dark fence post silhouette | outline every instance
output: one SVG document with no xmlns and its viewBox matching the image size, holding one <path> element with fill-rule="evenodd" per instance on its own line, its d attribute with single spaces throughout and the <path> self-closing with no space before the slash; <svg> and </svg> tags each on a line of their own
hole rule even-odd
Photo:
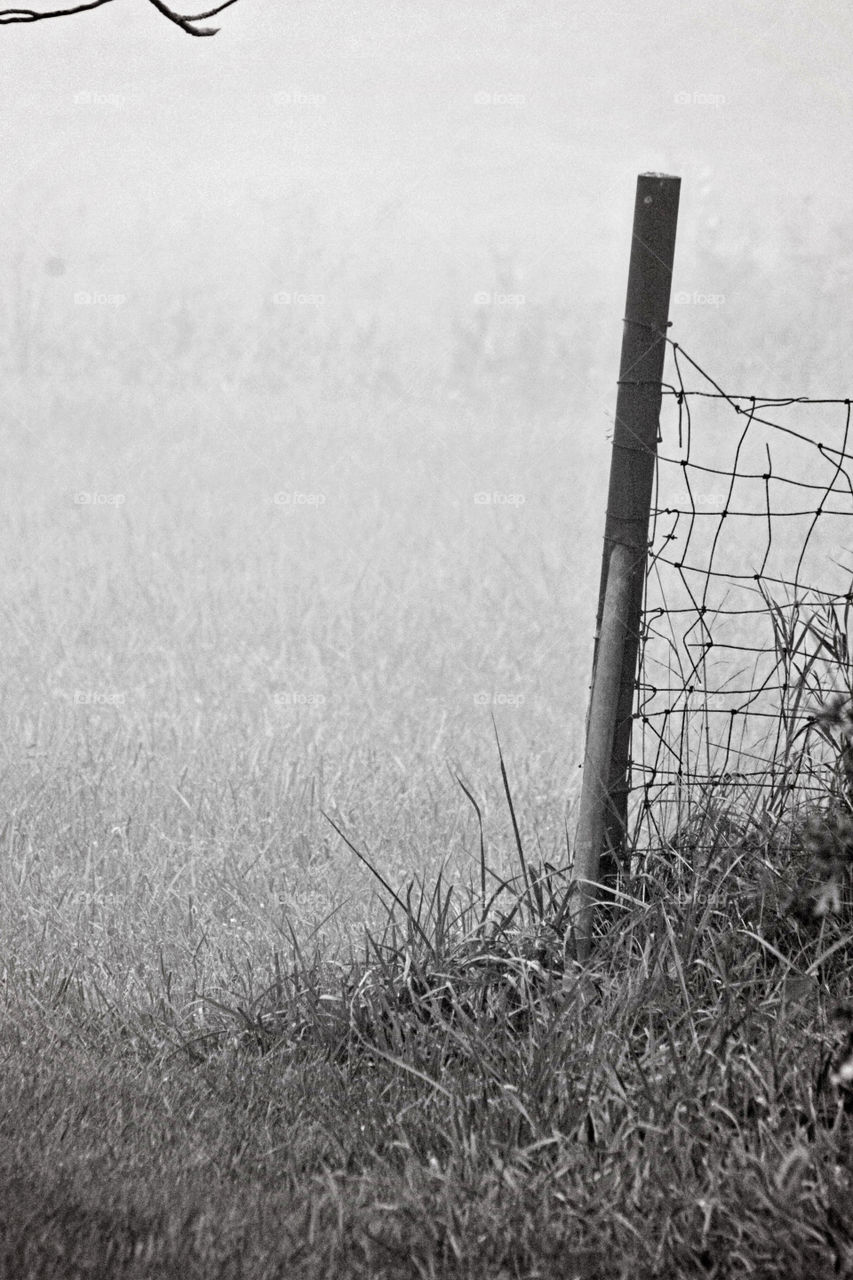
<svg viewBox="0 0 853 1280">
<path fill-rule="evenodd" d="M 594 903 L 601 895 L 594 885 L 614 886 L 625 844 L 630 773 L 631 734 L 648 548 L 650 509 L 654 478 L 680 186 L 680 178 L 661 174 L 640 174 L 637 183 L 607 509 L 580 808 L 575 847 L 574 874 L 578 891 L 573 921 L 578 958 L 589 953 Z"/>
</svg>

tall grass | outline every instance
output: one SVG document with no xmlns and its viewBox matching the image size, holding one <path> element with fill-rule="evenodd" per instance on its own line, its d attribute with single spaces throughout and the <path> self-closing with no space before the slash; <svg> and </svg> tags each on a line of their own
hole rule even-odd
<svg viewBox="0 0 853 1280">
<path fill-rule="evenodd" d="M 493 872 L 475 790 L 459 777 L 460 792 L 478 818 L 478 876 L 463 887 L 421 875 L 398 889 L 334 818 L 328 825 L 382 888 L 385 919 L 340 961 L 295 935 L 262 966 L 251 961 L 248 939 L 235 937 L 232 952 L 204 959 L 206 923 L 191 900 L 187 918 L 162 921 L 173 950 L 121 997 L 104 990 L 111 975 L 64 964 L 43 938 L 41 963 L 6 964 L 3 1264 L 10 1275 L 514 1275 L 848 1275 L 853 1267 L 850 1213 L 853 1027 L 849 959 L 853 913 L 850 848 L 831 853 L 834 892 L 826 894 L 828 846 L 814 843 L 814 812 L 762 836 L 735 806 L 693 825 L 695 858 L 683 847 L 661 849 L 640 882 L 623 885 L 616 917 L 603 925 L 588 963 L 574 961 L 567 907 L 572 891 L 562 870 L 531 858 L 518 835 L 516 878 Z M 498 743 L 498 762 L 514 831 L 519 824 L 507 763 Z M 813 724 L 827 734 L 847 729 L 834 702 Z M 847 803 L 827 791 L 827 816 Z M 203 977 L 219 966 L 220 987 Z"/>
</svg>

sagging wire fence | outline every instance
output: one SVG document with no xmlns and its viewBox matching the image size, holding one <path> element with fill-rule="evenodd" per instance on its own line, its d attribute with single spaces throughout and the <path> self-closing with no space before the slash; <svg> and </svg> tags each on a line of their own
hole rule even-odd
<svg viewBox="0 0 853 1280">
<path fill-rule="evenodd" d="M 674 837 L 723 793 L 760 825 L 777 822 L 797 804 L 815 807 L 840 786 L 850 797 L 853 772 L 849 734 L 839 770 L 839 749 L 831 725 L 849 711 L 852 677 L 849 627 L 853 602 L 853 481 L 851 477 L 851 400 L 729 394 L 677 343 L 667 338 L 675 370 L 675 384 L 666 384 L 657 451 L 632 741 L 630 846 L 633 865 Z"/>
</svg>

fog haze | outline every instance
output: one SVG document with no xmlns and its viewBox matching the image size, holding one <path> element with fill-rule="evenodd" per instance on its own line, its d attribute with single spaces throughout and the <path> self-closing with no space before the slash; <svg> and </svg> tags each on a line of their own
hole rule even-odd
<svg viewBox="0 0 853 1280">
<path fill-rule="evenodd" d="M 393 856 L 402 811 L 454 833 L 460 802 L 447 763 L 497 792 L 493 713 L 529 810 L 557 841 L 574 788 L 585 705 L 636 174 L 650 169 L 682 176 L 672 335 L 736 391 L 848 395 L 852 258 L 851 13 L 832 3 L 558 4 L 554 3 L 312 4 L 244 0 L 221 15 L 215 39 L 191 40 L 146 4 L 124 0 L 94 13 L 2 29 L 2 339 L 8 721 L 19 749 L 60 751 L 70 781 L 95 740 L 126 765 L 102 796 L 104 825 L 124 814 L 141 785 L 133 752 L 151 761 L 144 786 L 223 793 L 229 778 L 256 779 L 255 812 L 335 805 Z"/>
</svg>

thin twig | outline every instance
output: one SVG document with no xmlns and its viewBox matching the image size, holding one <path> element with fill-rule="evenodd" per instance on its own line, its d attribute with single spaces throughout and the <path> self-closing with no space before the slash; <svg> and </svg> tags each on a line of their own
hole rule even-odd
<svg viewBox="0 0 853 1280">
<path fill-rule="evenodd" d="M 211 9 L 195 15 L 178 14 L 162 0 L 148 0 L 157 11 L 188 34 L 199 37 L 206 37 L 215 35 L 219 29 L 210 27 L 197 27 L 196 24 L 216 15 L 237 2 L 237 0 L 225 0 Z M 111 0 L 86 0 L 88 1 L 66 8 L 41 12 L 33 9 L 15 8 L 0 10 L 0 24 L 26 23 L 72 15 L 100 7 L 113 1 Z"/>
<path fill-rule="evenodd" d="M 148 0 L 152 5 L 164 16 L 174 23 L 187 33 L 199 37 L 213 36 L 218 32 L 219 28 L 197 28 L 193 24 L 213 16 L 237 2 L 237 0 L 226 0 L 215 8 L 197 15 L 182 15 L 173 11 L 161 0 Z"/>
<path fill-rule="evenodd" d="M 83 3 L 67 9 L 39 12 L 34 10 L 15 8 L 0 11 L 0 24 L 22 23 L 31 22 L 76 14 L 88 10 L 93 9 L 112 2 L 112 0 L 89 0 L 89 3 Z"/>
</svg>

